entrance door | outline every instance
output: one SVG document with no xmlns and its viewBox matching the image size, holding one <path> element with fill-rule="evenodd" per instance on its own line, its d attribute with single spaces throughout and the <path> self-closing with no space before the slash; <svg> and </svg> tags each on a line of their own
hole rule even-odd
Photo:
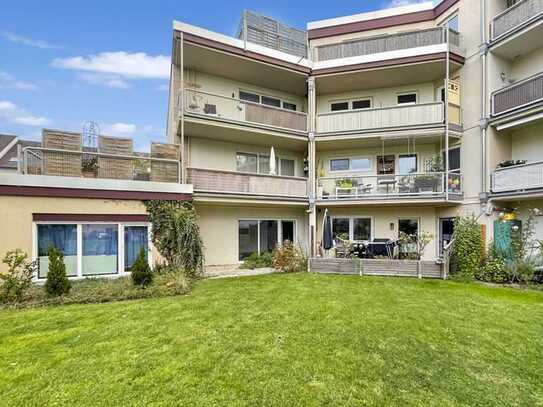
<svg viewBox="0 0 543 407">
<path fill-rule="evenodd" d="M 445 246 L 451 241 L 454 231 L 454 222 L 455 218 L 440 218 L 440 237 L 439 241 L 440 247 L 439 247 L 441 254 Z"/>
</svg>

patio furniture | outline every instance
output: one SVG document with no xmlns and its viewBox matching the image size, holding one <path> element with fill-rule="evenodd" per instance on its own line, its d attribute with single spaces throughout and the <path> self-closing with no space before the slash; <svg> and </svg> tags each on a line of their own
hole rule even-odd
<svg viewBox="0 0 543 407">
<path fill-rule="evenodd" d="M 375 239 L 370 243 L 368 245 L 367 250 L 367 254 L 368 258 L 381 257 L 387 257 L 391 259 L 394 257 L 395 250 L 397 246 L 397 242 L 390 239 Z"/>
<path fill-rule="evenodd" d="M 338 238 L 338 243 L 336 244 L 335 251 L 335 257 L 338 258 L 350 258 L 351 256 L 351 246 L 350 242 L 339 239 Z"/>
<path fill-rule="evenodd" d="M 363 185 L 358 187 L 358 192 L 361 194 L 371 194 L 373 190 L 373 184 L 365 184 Z"/>
<path fill-rule="evenodd" d="M 178 162 L 169 162 L 151 161 L 151 175 L 150 177 L 151 181 L 160 182 L 180 182 L 179 165 L 181 158 L 181 153 L 180 146 L 176 144 L 156 143 L 151 143 L 151 158 L 158 158 L 174 160 Z"/>
<path fill-rule="evenodd" d="M 394 188 L 397 183 L 396 179 L 392 178 L 386 178 L 378 180 L 378 184 L 380 187 L 385 186 L 387 195 L 390 193 L 390 187 L 392 187 L 393 192 L 394 190 Z"/>
<path fill-rule="evenodd" d="M 133 158 L 111 157 L 98 156 L 98 178 L 119 179 L 132 180 L 134 177 L 134 165 Z M 105 136 L 99 136 L 98 143 L 98 152 L 102 154 L 125 156 L 133 156 L 133 140 L 128 138 L 120 138 Z"/>
<path fill-rule="evenodd" d="M 42 146 L 46 149 L 59 150 L 57 151 L 42 151 L 42 165 L 43 167 L 42 174 L 47 175 L 81 177 L 82 173 L 82 138 L 80 134 L 73 133 L 57 132 L 48 130 L 44 130 L 42 134 Z"/>
<path fill-rule="evenodd" d="M 336 198 L 342 198 L 356 196 L 357 194 L 357 187 L 351 187 L 345 188 L 347 187 L 336 187 L 335 192 L 336 190 Z"/>
</svg>

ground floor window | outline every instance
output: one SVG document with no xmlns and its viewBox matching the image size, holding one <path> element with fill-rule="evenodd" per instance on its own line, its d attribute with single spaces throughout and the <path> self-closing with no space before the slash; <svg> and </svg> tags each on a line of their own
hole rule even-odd
<svg viewBox="0 0 543 407">
<path fill-rule="evenodd" d="M 48 270 L 48 259 L 47 252 L 50 247 L 55 247 L 63 253 L 68 277 L 86 277 L 123 274 L 129 272 L 142 248 L 149 259 L 149 224 L 95 223 L 56 224 L 38 223 L 36 227 L 36 241 L 38 265 L 38 279 L 46 278 Z"/>
<path fill-rule="evenodd" d="M 264 253 L 273 251 L 278 244 L 286 240 L 295 241 L 295 220 L 239 220 L 238 226 L 239 258 L 240 262 L 254 253 Z"/>
<path fill-rule="evenodd" d="M 371 241 L 372 237 L 372 225 L 371 218 L 350 218 L 347 217 L 343 218 L 332 218 L 332 228 L 334 240 L 343 239 L 341 240 L 358 241 Z"/>
</svg>

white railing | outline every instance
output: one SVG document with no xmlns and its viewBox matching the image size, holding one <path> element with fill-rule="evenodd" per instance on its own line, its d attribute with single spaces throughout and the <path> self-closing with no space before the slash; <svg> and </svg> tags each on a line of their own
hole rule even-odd
<svg viewBox="0 0 543 407">
<path fill-rule="evenodd" d="M 427 197 L 444 197 L 447 192 L 452 195 L 458 196 L 462 195 L 462 174 L 449 173 L 448 184 L 448 192 L 445 186 L 445 172 L 437 173 L 424 173 L 400 175 L 358 175 L 338 177 L 324 177 L 318 178 L 317 197 L 321 199 L 337 200 L 346 199 L 367 199 L 390 198 Z"/>
<path fill-rule="evenodd" d="M 498 90 L 492 93 L 492 115 L 502 114 L 513 110 L 528 106 L 538 102 L 543 101 L 543 73 L 539 73 L 535 75 L 520 81 L 504 88 Z"/>
<path fill-rule="evenodd" d="M 496 169 L 492 175 L 492 191 L 495 193 L 510 192 L 534 189 L 543 188 L 543 161 L 509 167 Z"/>
<path fill-rule="evenodd" d="M 157 158 L 146 156 L 107 154 L 90 151 L 75 151 L 37 147 L 27 147 L 22 150 L 19 158 L 21 173 L 31 175 L 42 175 L 129 180 L 181 183 L 181 164 L 179 160 Z"/>
<path fill-rule="evenodd" d="M 260 174 L 246 173 L 231 171 L 191 168 L 187 169 L 188 179 L 188 183 L 193 184 L 195 192 L 201 192 L 266 196 L 300 198 L 307 198 L 307 190 L 308 182 L 307 178 L 297 177 L 275 176 Z"/>
<path fill-rule="evenodd" d="M 440 102 L 397 106 L 381 108 L 364 109 L 322 113 L 317 115 L 317 129 L 318 133 L 328 133 L 380 129 L 402 127 L 431 125 L 444 123 L 444 104 Z"/>
<path fill-rule="evenodd" d="M 315 61 L 323 61 L 382 53 L 387 52 L 427 46 L 442 44 L 447 42 L 447 38 L 452 47 L 458 51 L 460 47 L 460 34 L 456 31 L 450 28 L 448 36 L 446 27 L 435 27 L 433 28 L 390 34 L 372 36 L 360 39 L 341 42 L 341 43 L 319 46 L 313 49 L 313 56 Z"/>
<path fill-rule="evenodd" d="M 303 112 L 284 109 L 227 97 L 211 93 L 185 88 L 183 102 L 185 113 L 209 118 L 226 120 L 239 123 L 250 124 L 292 131 L 302 132 L 306 132 L 307 126 L 307 114 Z"/>
<path fill-rule="evenodd" d="M 495 16 L 492 21 L 492 40 L 495 40 L 506 34 L 521 25 L 529 21 L 531 21 L 543 16 L 543 0 L 522 0 Z"/>
</svg>

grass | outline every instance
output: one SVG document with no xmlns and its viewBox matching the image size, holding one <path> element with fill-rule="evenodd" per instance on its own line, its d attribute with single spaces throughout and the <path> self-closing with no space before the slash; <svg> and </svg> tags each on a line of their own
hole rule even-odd
<svg viewBox="0 0 543 407">
<path fill-rule="evenodd" d="M 475 406 L 543 406 L 543 293 L 488 287 L 476 284 L 369 277 L 291 274 L 200 281 L 190 295 L 185 296 L 90 305 L 75 305 L 24 310 L 5 310 L 0 313 L 0 391 L 3 406 L 37 405 L 94 406 L 110 405 L 287 406 L 309 405 L 344 406 Z"/>
</svg>

